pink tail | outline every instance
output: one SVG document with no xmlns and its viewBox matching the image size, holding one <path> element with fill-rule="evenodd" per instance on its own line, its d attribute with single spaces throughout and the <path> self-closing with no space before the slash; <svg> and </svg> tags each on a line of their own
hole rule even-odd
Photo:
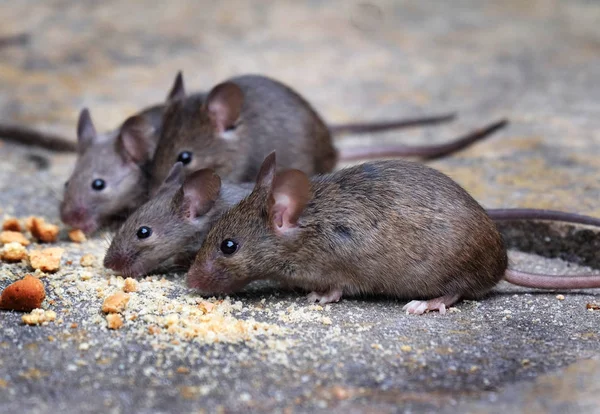
<svg viewBox="0 0 600 414">
<path fill-rule="evenodd" d="M 504 278 L 508 282 L 519 286 L 543 289 L 579 289 L 600 288 L 600 275 L 585 275 L 571 276 L 567 275 L 555 276 L 540 274 L 522 272 L 517 270 L 507 269 Z"/>
</svg>

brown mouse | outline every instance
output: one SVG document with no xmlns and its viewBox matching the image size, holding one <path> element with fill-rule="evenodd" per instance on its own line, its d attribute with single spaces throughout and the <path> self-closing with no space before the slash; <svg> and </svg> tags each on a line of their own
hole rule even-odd
<svg viewBox="0 0 600 414">
<path fill-rule="evenodd" d="M 88 110 L 84 109 L 80 114 L 77 129 L 77 160 L 73 171 L 65 186 L 63 199 L 60 206 L 60 213 L 62 221 L 87 233 L 91 233 L 103 226 L 121 222 L 134 210 L 148 198 L 148 165 L 154 153 L 161 128 L 165 104 L 152 106 L 127 119 L 117 130 L 101 135 L 97 133 Z M 178 100 L 183 86 L 181 77 L 177 76 L 166 101 Z M 192 95 L 194 99 L 202 99 L 204 94 L 199 93 Z"/>
<path fill-rule="evenodd" d="M 281 168 L 297 168 L 310 175 L 331 172 L 338 162 L 338 152 L 332 143 L 331 130 L 306 100 L 286 85 L 264 76 L 246 75 L 233 78 L 216 86 L 208 93 L 206 100 L 180 99 L 171 103 L 165 111 L 163 127 L 154 159 L 151 164 L 151 194 L 159 188 L 174 163 L 180 160 L 184 165 L 186 174 L 202 168 L 213 168 L 220 177 L 232 182 L 248 182 L 254 179 L 265 156 L 273 150 L 277 151 Z M 468 145 L 505 125 L 506 121 L 502 120 L 447 145 L 426 147 L 425 155 L 429 157 L 444 155 Z M 364 158 L 372 156 L 380 157 L 381 153 L 371 149 L 362 149 L 359 154 L 351 153 L 346 159 Z M 398 146 L 391 156 L 418 155 L 410 147 Z"/>
<path fill-rule="evenodd" d="M 232 293 L 257 279 L 270 279 L 311 291 L 308 299 L 323 303 L 336 302 L 344 295 L 377 294 L 412 300 L 405 306 L 406 312 L 419 314 L 433 309 L 441 312 L 461 298 L 478 298 L 488 292 L 502 279 L 518 285 L 541 288 L 581 288 L 600 287 L 600 276 L 557 276 L 529 274 L 508 269 L 507 253 L 501 235 L 483 208 L 460 186 L 444 174 L 424 165 L 401 160 L 370 162 L 311 179 L 300 170 L 286 170 L 277 174 L 274 152 L 265 159 L 252 193 L 220 217 L 210 230 L 187 276 L 188 286 L 210 293 Z"/>
<path fill-rule="evenodd" d="M 139 277 L 148 273 L 170 258 L 175 258 L 175 264 L 187 269 L 191 263 L 212 223 L 225 211 L 249 194 L 253 187 L 253 183 L 235 184 L 224 182 L 210 169 L 199 170 L 185 177 L 182 163 L 178 162 L 173 167 L 155 196 L 130 215 L 116 233 L 104 258 L 104 266 L 120 272 L 125 276 Z"/>
</svg>

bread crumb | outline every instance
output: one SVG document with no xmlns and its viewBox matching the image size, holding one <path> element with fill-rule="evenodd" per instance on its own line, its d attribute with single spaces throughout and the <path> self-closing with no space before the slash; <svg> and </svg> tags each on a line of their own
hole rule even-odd
<svg viewBox="0 0 600 414">
<path fill-rule="evenodd" d="M 27 250 L 25 248 L 22 244 L 14 242 L 6 244 L 0 254 L 1 259 L 7 262 L 19 262 L 28 258 Z"/>
<path fill-rule="evenodd" d="M 17 218 L 6 218 L 3 224 L 3 230 L 8 231 L 22 232 L 21 231 L 21 226 Z"/>
<path fill-rule="evenodd" d="M 27 274 L 24 278 L 11 284 L 5 288 L 0 297 L 0 308 L 2 309 L 22 311 L 31 311 L 40 307 L 46 295 L 43 283 L 37 278 L 31 275 Z"/>
<path fill-rule="evenodd" d="M 400 348 L 401 351 L 406 352 L 410 352 L 412 349 L 412 347 L 408 345 L 402 345 Z"/>
<path fill-rule="evenodd" d="M 92 273 L 88 272 L 84 272 L 80 274 L 80 279 L 86 281 L 86 280 L 90 280 L 92 277 Z"/>
<path fill-rule="evenodd" d="M 55 320 L 57 315 L 55 311 L 49 310 L 38 309 L 40 308 L 32 310 L 30 314 L 23 315 L 22 320 L 25 324 L 30 325 L 39 325 L 47 323 Z"/>
<path fill-rule="evenodd" d="M 124 282 L 123 291 L 126 292 L 135 292 L 137 291 L 139 286 L 137 281 L 131 278 L 127 278 Z"/>
<path fill-rule="evenodd" d="M 15 242 L 20 244 L 24 246 L 29 246 L 30 242 L 22 233 L 15 231 L 2 231 L 0 234 L 0 243 L 6 244 Z"/>
<path fill-rule="evenodd" d="M 32 268 L 42 270 L 40 271 L 50 273 L 56 271 L 60 268 L 60 264 L 62 256 L 64 249 L 56 247 L 51 248 L 47 248 L 40 251 L 32 251 L 30 254 L 30 263 Z"/>
<path fill-rule="evenodd" d="M 190 373 L 190 369 L 186 367 L 182 366 L 179 366 L 176 370 L 177 373 L 184 374 L 188 374 Z"/>
<path fill-rule="evenodd" d="M 118 313 L 124 311 L 129 301 L 129 294 L 122 292 L 116 292 L 105 299 L 101 310 L 105 313 Z"/>
<path fill-rule="evenodd" d="M 205 301 L 203 301 L 199 303 L 198 306 L 203 313 L 206 314 L 212 312 L 215 306 L 215 304 Z"/>
<path fill-rule="evenodd" d="M 46 222 L 45 219 L 38 217 L 32 217 L 30 231 L 34 238 L 42 242 L 50 243 L 56 241 L 58 237 L 59 229 L 58 225 L 51 224 Z"/>
<path fill-rule="evenodd" d="M 112 313 L 106 316 L 107 326 L 108 329 L 116 330 L 121 328 L 122 327 L 124 323 L 122 318 L 121 315 Z"/>
<path fill-rule="evenodd" d="M 321 318 L 321 320 L 322 324 L 326 325 L 330 325 L 332 324 L 332 320 L 328 317 L 325 317 Z"/>
<path fill-rule="evenodd" d="M 81 243 L 86 241 L 87 239 L 84 233 L 79 229 L 73 229 L 68 232 L 68 236 L 70 240 L 77 243 Z"/>
<path fill-rule="evenodd" d="M 334 386 L 331 390 L 336 399 L 340 400 L 344 400 L 350 398 L 350 394 L 347 389 L 344 388 L 340 386 Z"/>
<path fill-rule="evenodd" d="M 95 263 L 95 256 L 91 254 L 86 254 L 82 256 L 80 260 L 80 265 L 84 267 L 93 267 Z"/>
<path fill-rule="evenodd" d="M 556 294 L 556 299 L 557 299 L 561 301 L 565 300 L 565 296 L 561 294 L 557 295 Z"/>
</svg>

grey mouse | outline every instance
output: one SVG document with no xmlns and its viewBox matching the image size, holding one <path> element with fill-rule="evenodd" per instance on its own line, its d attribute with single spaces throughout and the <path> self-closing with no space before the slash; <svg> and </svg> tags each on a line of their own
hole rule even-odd
<svg viewBox="0 0 600 414">
<path fill-rule="evenodd" d="M 217 85 L 209 92 L 205 100 L 181 99 L 175 101 L 166 108 L 163 125 L 156 152 L 150 167 L 151 183 L 151 193 L 157 191 L 175 162 L 183 162 L 186 175 L 203 168 L 212 168 L 223 179 L 233 182 L 248 182 L 254 179 L 264 157 L 273 150 L 278 152 L 280 168 L 297 168 L 309 175 L 331 172 L 338 162 L 338 151 L 332 142 L 332 133 L 336 128 L 330 128 L 303 97 L 286 85 L 268 77 L 257 75 L 246 75 L 233 78 Z M 366 148 L 346 154 L 346 160 L 369 157 L 416 155 L 431 157 L 442 156 L 462 148 L 490 134 L 506 125 L 507 121 L 501 120 L 448 144 L 412 148 L 403 146 L 375 148 Z"/>
<path fill-rule="evenodd" d="M 233 293 L 257 279 L 270 279 L 310 291 L 309 300 L 323 303 L 336 302 L 344 295 L 372 294 L 389 296 L 410 301 L 405 307 L 407 312 L 417 314 L 437 309 L 442 313 L 461 298 L 479 298 L 488 292 L 502 279 L 518 285 L 540 288 L 578 289 L 600 287 L 600 276 L 558 276 L 530 274 L 510 269 L 503 240 L 492 220 L 481 206 L 461 187 L 447 176 L 425 165 L 401 160 L 370 162 L 311 179 L 299 170 L 276 171 L 275 154 L 271 153 L 261 167 L 252 193 L 222 215 L 211 228 L 187 275 L 188 286 L 209 293 Z"/>
<path fill-rule="evenodd" d="M 191 263 L 212 223 L 225 211 L 249 194 L 253 187 L 253 183 L 235 184 L 224 182 L 210 169 L 199 170 L 185 177 L 182 163 L 178 162 L 173 167 L 155 196 L 135 211 L 117 231 L 104 258 L 104 266 L 120 272 L 122 275 L 138 277 L 147 274 L 169 259 L 174 258 L 174 265 L 187 269 Z"/>
<path fill-rule="evenodd" d="M 121 126 L 114 131 L 104 134 L 97 133 L 88 110 L 84 109 L 80 114 L 77 129 L 77 157 L 74 169 L 65 186 L 63 199 L 60 205 L 60 213 L 62 221 L 71 226 L 82 230 L 87 233 L 92 233 L 101 227 L 121 222 L 134 210 L 148 198 L 148 165 L 154 154 L 161 129 L 165 104 L 151 106 L 125 120 Z M 167 102 L 177 99 L 183 86 L 181 76 L 177 76 L 172 88 L 167 97 Z M 191 96 L 195 99 L 202 99 L 204 94 L 198 93 Z"/>
</svg>

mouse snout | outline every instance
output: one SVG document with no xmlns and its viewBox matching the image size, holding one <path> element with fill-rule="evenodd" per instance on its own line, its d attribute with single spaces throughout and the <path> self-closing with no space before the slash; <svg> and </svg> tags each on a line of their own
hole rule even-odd
<svg viewBox="0 0 600 414">
<path fill-rule="evenodd" d="M 133 268 L 134 260 L 134 255 L 128 253 L 123 251 L 115 251 L 109 249 L 104 258 L 104 262 L 103 263 L 105 267 L 119 272 L 124 276 L 138 276 Z"/>
<path fill-rule="evenodd" d="M 229 274 L 218 266 L 211 258 L 203 262 L 195 261 L 186 276 L 186 282 L 188 287 L 199 290 L 204 293 L 223 294 L 233 293 L 243 287 L 246 283 L 239 284 L 234 282 Z"/>
<path fill-rule="evenodd" d="M 81 205 L 71 206 L 62 205 L 60 213 L 61 220 L 68 225 L 82 230 L 86 233 L 91 233 L 97 229 L 97 224 L 89 209 Z"/>
</svg>

